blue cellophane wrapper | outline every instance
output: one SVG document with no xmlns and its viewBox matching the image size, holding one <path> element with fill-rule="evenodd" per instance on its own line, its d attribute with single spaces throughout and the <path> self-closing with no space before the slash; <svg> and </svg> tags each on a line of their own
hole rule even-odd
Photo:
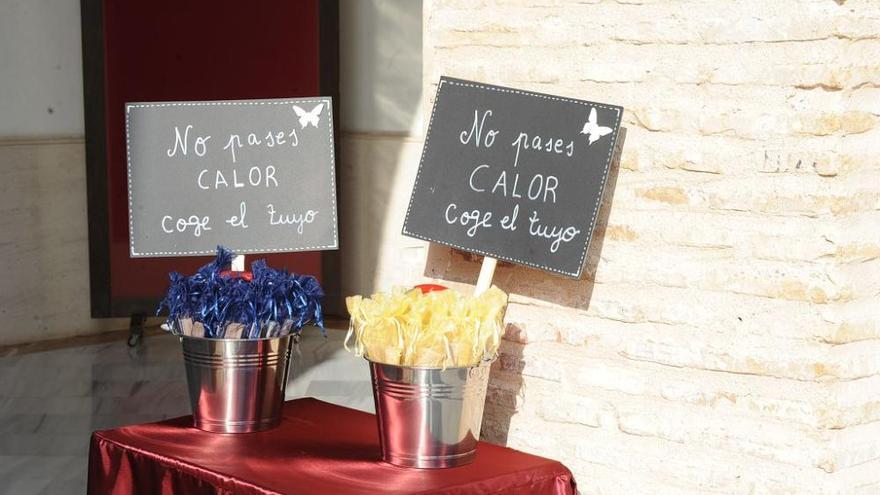
<svg viewBox="0 0 880 495">
<path fill-rule="evenodd" d="M 219 246 L 216 259 L 200 268 L 195 274 L 188 276 L 175 272 L 169 273 L 170 285 L 165 298 L 161 301 L 157 314 L 164 309 L 169 310 L 165 328 L 178 335 L 192 335 L 210 338 L 242 338 L 249 339 L 281 336 L 290 333 L 299 333 L 306 324 L 315 324 L 325 331 L 320 300 L 324 294 L 319 282 L 313 276 L 293 274 L 268 267 L 263 259 L 251 263 L 252 281 L 226 274 L 235 253 Z"/>
</svg>

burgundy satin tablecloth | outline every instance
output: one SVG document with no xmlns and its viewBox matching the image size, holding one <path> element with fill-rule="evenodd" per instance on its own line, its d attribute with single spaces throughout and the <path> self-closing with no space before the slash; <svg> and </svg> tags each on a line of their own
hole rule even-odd
<svg viewBox="0 0 880 495">
<path fill-rule="evenodd" d="M 396 467 L 380 461 L 376 416 L 312 399 L 301 399 L 285 403 L 282 425 L 277 429 L 251 434 L 211 434 L 191 427 L 191 416 L 160 422 L 95 432 L 92 436 L 89 464 L 89 495 L 118 494 L 368 494 L 382 493 L 401 494 L 574 494 L 575 483 L 569 470 L 558 462 L 481 442 L 475 462 L 467 466 L 437 470 L 421 470 Z"/>
</svg>

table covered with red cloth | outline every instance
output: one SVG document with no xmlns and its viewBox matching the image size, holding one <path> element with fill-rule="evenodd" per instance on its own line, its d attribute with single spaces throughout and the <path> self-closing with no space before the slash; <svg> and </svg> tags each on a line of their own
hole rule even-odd
<svg viewBox="0 0 880 495">
<path fill-rule="evenodd" d="M 195 429 L 189 416 L 160 422 L 94 432 L 91 441 L 88 488 L 91 495 L 118 494 L 368 494 L 382 493 L 401 494 L 423 493 L 442 494 L 570 494 L 575 492 L 575 483 L 569 470 L 558 462 L 483 442 L 479 443 L 476 460 L 471 465 L 437 470 L 402 468 L 381 462 L 376 420 L 374 415 L 311 399 L 301 399 L 285 403 L 281 426 L 273 430 L 247 434 L 214 434 Z"/>
</svg>

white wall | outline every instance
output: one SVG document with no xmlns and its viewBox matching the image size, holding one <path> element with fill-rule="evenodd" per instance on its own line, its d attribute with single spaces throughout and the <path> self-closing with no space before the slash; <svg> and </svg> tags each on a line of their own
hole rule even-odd
<svg viewBox="0 0 880 495">
<path fill-rule="evenodd" d="M 79 0 L 2 0 L 0 4 L 0 138 L 9 137 L 83 136 L 82 75 Z"/>
<path fill-rule="evenodd" d="M 342 150 L 341 154 L 341 213 L 344 280 L 342 289 L 348 293 L 369 293 L 399 285 L 412 285 L 420 279 L 425 243 L 401 236 L 402 222 L 420 156 L 422 140 L 422 2 L 409 0 L 342 0 L 340 17 Z"/>
<path fill-rule="evenodd" d="M 341 73 L 340 90 L 342 95 L 341 118 L 343 131 L 350 132 L 419 134 L 421 121 L 418 117 L 422 91 L 422 5 L 420 1 L 404 0 L 343 0 L 340 4 L 340 55 Z"/>
<path fill-rule="evenodd" d="M 0 345 L 39 340 L 124 328 L 127 322 L 119 319 L 95 320 L 90 318 L 87 220 L 83 125 L 82 74 L 79 1 L 75 0 L 3 0 L 0 4 L 0 174 L 0 252 L 4 273 L 0 280 Z"/>
</svg>

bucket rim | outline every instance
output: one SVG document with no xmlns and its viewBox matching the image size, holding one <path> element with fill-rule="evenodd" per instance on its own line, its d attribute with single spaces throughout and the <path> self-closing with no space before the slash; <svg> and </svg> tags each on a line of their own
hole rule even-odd
<svg viewBox="0 0 880 495">
<path fill-rule="evenodd" d="M 428 366 L 421 366 L 399 365 L 391 364 L 373 360 L 364 355 L 363 358 L 369 363 L 378 365 L 396 367 L 396 368 L 409 369 L 435 371 L 458 370 L 465 370 L 480 367 L 495 362 L 498 358 L 499 354 L 497 353 L 490 358 L 485 358 L 476 364 L 465 366 L 452 367 Z"/>
<path fill-rule="evenodd" d="M 185 340 L 200 341 L 223 342 L 249 342 L 270 341 L 293 337 L 295 340 L 301 336 L 301 331 L 299 332 L 292 332 L 286 335 L 271 337 L 263 337 L 250 339 L 248 338 L 239 338 L 235 339 L 223 338 L 203 337 L 179 334 L 181 335 L 172 334 L 178 338 L 182 341 Z"/>
</svg>

